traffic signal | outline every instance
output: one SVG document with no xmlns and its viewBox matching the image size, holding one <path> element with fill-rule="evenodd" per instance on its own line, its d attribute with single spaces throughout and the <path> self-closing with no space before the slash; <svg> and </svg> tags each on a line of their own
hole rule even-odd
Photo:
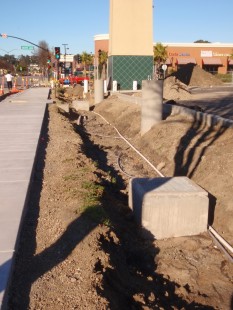
<svg viewBox="0 0 233 310">
<path fill-rule="evenodd" d="M 60 59 L 60 47 L 55 47 L 55 57 L 56 59 Z"/>
<path fill-rule="evenodd" d="M 51 63 L 51 55 L 48 55 L 47 58 L 47 63 Z"/>
</svg>

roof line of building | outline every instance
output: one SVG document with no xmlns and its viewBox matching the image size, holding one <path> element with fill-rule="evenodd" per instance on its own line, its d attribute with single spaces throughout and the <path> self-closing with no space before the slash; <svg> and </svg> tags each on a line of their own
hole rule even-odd
<svg viewBox="0 0 233 310">
<path fill-rule="evenodd" d="M 155 44 L 160 43 L 165 46 L 169 46 L 192 47 L 206 47 L 204 48 L 213 47 L 232 47 L 233 49 L 233 43 L 223 43 L 219 42 L 203 43 L 180 43 L 162 42 L 155 42 L 152 44 L 157 45 Z M 97 34 L 99 35 L 95 35 L 94 38 L 95 41 L 102 40 L 108 40 L 109 38 L 109 34 Z"/>
</svg>

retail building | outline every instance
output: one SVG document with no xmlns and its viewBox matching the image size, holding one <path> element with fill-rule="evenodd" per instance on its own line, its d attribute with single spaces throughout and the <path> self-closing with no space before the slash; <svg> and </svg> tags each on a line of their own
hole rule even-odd
<svg viewBox="0 0 233 310">
<path fill-rule="evenodd" d="M 167 42 L 161 44 L 166 47 L 168 55 L 166 62 L 166 64 L 170 70 L 177 70 L 182 66 L 188 63 L 192 63 L 197 65 L 206 71 L 214 74 L 218 73 L 220 74 L 224 74 L 233 72 L 233 43 L 165 43 Z M 98 57 L 98 52 L 102 50 L 109 52 L 109 34 L 104 34 L 102 35 L 97 35 L 94 37 L 95 45 L 95 57 Z M 154 42 L 154 47 L 156 44 Z"/>
</svg>

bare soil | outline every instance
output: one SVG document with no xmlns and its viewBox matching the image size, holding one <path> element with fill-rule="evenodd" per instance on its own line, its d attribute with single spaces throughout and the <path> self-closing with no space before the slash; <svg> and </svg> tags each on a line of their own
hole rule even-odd
<svg viewBox="0 0 233 310">
<path fill-rule="evenodd" d="M 37 161 L 26 214 L 21 233 L 12 284 L 10 290 L 9 309 L 60 309 L 117 309 L 218 309 L 225 310 L 233 308 L 233 265 L 215 243 L 207 232 L 197 236 L 173 238 L 162 240 L 156 240 L 144 229 L 136 224 L 128 205 L 128 185 L 130 177 L 158 177 L 155 171 L 120 138 L 113 126 L 125 137 L 155 166 L 166 176 L 188 176 L 209 193 L 211 214 L 210 223 L 229 243 L 233 244 L 233 210 L 232 199 L 233 177 L 233 129 L 219 128 L 209 128 L 182 115 L 170 116 L 141 137 L 140 132 L 140 106 L 121 101 L 117 97 L 112 96 L 97 105 L 92 107 L 92 111 L 75 111 L 70 109 L 68 113 L 53 104 L 49 105 L 39 145 Z"/>
</svg>

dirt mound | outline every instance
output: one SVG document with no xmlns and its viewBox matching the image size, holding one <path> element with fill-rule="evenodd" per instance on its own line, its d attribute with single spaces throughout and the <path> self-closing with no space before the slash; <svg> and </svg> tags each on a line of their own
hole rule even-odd
<svg viewBox="0 0 233 310">
<path fill-rule="evenodd" d="M 65 90 L 65 97 L 71 99 L 71 100 L 82 99 L 83 97 L 84 88 L 79 84 L 77 84 L 71 87 L 67 87 Z"/>
<path fill-rule="evenodd" d="M 190 87 L 208 87 L 222 85 L 222 81 L 218 79 L 218 78 L 202 69 L 198 66 L 191 64 L 186 64 L 180 69 L 176 72 L 167 77 L 164 81 L 164 92 L 163 96 L 165 100 L 188 100 L 192 98 L 190 91 Z"/>
<path fill-rule="evenodd" d="M 191 95 L 189 90 L 186 84 L 185 84 L 180 81 L 175 77 L 173 76 L 167 77 L 164 81 L 163 98 L 166 100 L 187 100 L 191 99 Z"/>
<path fill-rule="evenodd" d="M 232 171 L 227 169 L 232 165 L 232 157 L 230 153 L 233 146 L 232 138 L 233 134 L 233 129 L 221 128 L 208 128 L 207 125 L 197 121 L 193 121 L 184 116 L 171 116 L 159 124 L 155 126 L 142 137 L 140 134 L 140 106 L 121 102 L 119 100 L 111 98 L 96 106 L 95 110 L 105 117 L 110 123 L 115 125 L 123 135 L 134 141 L 137 146 L 153 163 L 156 166 L 162 162 L 166 163 L 162 171 L 166 176 L 186 175 L 191 178 L 214 196 L 216 197 L 215 214 L 215 224 L 219 231 L 224 233 L 228 240 L 233 243 L 233 227 L 232 219 L 233 211 L 230 206 L 231 202 L 231 189 L 233 186 Z M 224 155 L 222 151 L 224 145 Z"/>
<path fill-rule="evenodd" d="M 173 76 L 183 83 L 189 86 L 193 86 L 206 87 L 221 85 L 223 84 L 223 82 L 212 74 L 208 72 L 207 72 L 198 66 L 193 64 L 189 64 L 182 66 L 182 68 L 170 75 Z"/>
</svg>

